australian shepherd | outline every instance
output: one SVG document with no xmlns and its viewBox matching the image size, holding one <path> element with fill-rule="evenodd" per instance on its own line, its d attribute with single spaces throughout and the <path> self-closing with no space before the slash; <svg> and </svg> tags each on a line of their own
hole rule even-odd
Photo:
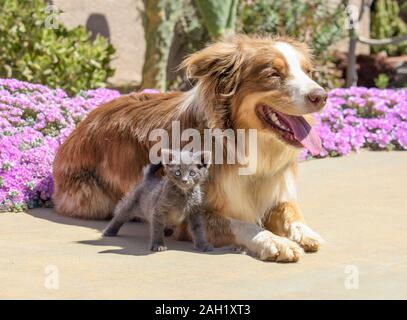
<svg viewBox="0 0 407 320">
<path fill-rule="evenodd" d="M 296 262 L 303 252 L 318 251 L 322 238 L 306 225 L 297 203 L 296 188 L 296 173 L 298 153 L 304 147 L 314 154 L 318 154 L 322 144 L 312 127 L 309 114 L 320 111 L 326 103 L 327 93 L 311 78 L 312 66 L 311 55 L 305 45 L 290 38 L 249 37 L 239 35 L 228 41 L 217 42 L 186 58 L 182 65 L 191 79 L 195 79 L 195 85 L 190 91 L 151 94 L 137 93 L 122 96 L 95 109 L 82 121 L 58 150 L 53 167 L 55 187 L 53 199 L 57 212 L 67 216 L 90 219 L 107 219 L 111 217 L 115 205 L 141 176 L 142 169 L 149 161 L 149 151 L 152 145 L 148 138 L 150 132 L 157 128 L 170 130 L 172 121 L 178 120 L 182 129 L 193 128 L 200 130 L 207 128 L 233 129 L 257 129 L 257 156 L 248 155 L 249 161 L 256 161 L 256 172 L 250 175 L 238 174 L 239 165 L 213 165 L 206 191 L 206 234 L 208 241 L 216 246 L 231 245 L 241 247 L 261 259 L 284 262 Z M 184 225 L 180 225 L 176 233 L 178 239 L 187 238 L 188 234 Z"/>
</svg>

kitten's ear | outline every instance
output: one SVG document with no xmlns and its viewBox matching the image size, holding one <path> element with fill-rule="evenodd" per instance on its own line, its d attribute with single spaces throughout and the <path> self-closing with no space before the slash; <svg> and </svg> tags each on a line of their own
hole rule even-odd
<svg viewBox="0 0 407 320">
<path fill-rule="evenodd" d="M 200 152 L 196 152 L 194 155 L 194 158 L 200 162 L 201 167 L 204 167 L 208 169 L 210 167 L 212 160 L 212 152 L 210 151 L 204 151 Z"/>
</svg>

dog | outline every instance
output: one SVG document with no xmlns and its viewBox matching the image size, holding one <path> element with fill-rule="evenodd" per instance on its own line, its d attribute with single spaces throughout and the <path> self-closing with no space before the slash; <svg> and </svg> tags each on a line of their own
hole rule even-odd
<svg viewBox="0 0 407 320">
<path fill-rule="evenodd" d="M 217 42 L 187 57 L 180 66 L 186 70 L 187 76 L 195 81 L 194 87 L 188 92 L 146 93 L 135 93 L 119 97 L 96 108 L 83 120 L 59 148 L 53 165 L 54 185 L 53 201 L 57 212 L 72 217 L 90 219 L 107 219 L 111 217 L 116 204 L 142 176 L 142 169 L 149 161 L 149 151 L 153 145 L 148 138 L 150 132 L 157 128 L 170 130 L 172 121 L 178 120 L 182 129 L 193 128 L 200 130 L 207 128 L 232 129 L 257 129 L 257 156 L 249 154 L 248 159 L 256 162 L 256 173 L 249 175 L 238 175 L 239 165 L 213 165 L 206 190 L 206 239 L 215 246 L 233 245 L 244 249 L 261 260 L 284 262 L 296 262 L 304 252 L 316 252 L 320 247 L 323 239 L 306 224 L 297 202 L 296 187 L 297 158 L 301 148 L 305 147 L 315 154 L 319 152 L 321 143 L 311 124 L 310 115 L 321 110 L 326 103 L 327 95 L 323 88 L 311 79 L 312 57 L 306 45 L 290 38 L 282 37 L 252 37 L 237 35 L 231 40 Z M 176 238 L 181 240 L 189 238 L 186 228 L 181 224 L 175 232 Z"/>
</svg>

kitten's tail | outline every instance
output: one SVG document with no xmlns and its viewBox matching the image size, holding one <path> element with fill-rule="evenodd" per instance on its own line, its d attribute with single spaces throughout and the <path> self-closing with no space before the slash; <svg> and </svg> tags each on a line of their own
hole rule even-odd
<svg viewBox="0 0 407 320">
<path fill-rule="evenodd" d="M 144 178 L 147 179 L 155 177 L 155 173 L 161 168 L 162 168 L 162 163 L 158 163 L 160 164 L 150 164 L 144 168 Z"/>
</svg>

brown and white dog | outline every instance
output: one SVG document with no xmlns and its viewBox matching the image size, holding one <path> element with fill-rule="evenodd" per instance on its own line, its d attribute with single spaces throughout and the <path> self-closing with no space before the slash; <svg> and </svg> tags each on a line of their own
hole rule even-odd
<svg viewBox="0 0 407 320">
<path fill-rule="evenodd" d="M 151 147 L 148 136 L 153 129 L 160 128 L 170 130 L 172 121 L 180 120 L 181 129 L 192 128 L 201 129 L 208 128 L 257 129 L 257 157 L 248 157 L 257 163 L 257 171 L 251 175 L 238 175 L 238 165 L 213 165 L 206 193 L 207 197 L 206 232 L 208 240 L 216 246 L 231 245 L 242 247 L 260 259 L 287 262 L 297 261 L 303 251 L 318 251 L 322 239 L 306 225 L 297 203 L 295 179 L 298 153 L 303 145 L 315 154 L 320 150 L 320 140 L 303 116 L 321 110 L 325 104 L 327 96 L 324 90 L 310 78 L 311 58 L 306 45 L 289 38 L 277 38 L 237 36 L 231 41 L 216 43 L 188 57 L 183 64 L 189 77 L 196 79 L 196 86 L 188 92 L 172 92 L 156 94 L 137 93 L 120 97 L 95 109 L 82 121 L 59 149 L 54 164 L 54 174 L 55 190 L 53 198 L 57 212 L 68 216 L 91 219 L 106 219 L 111 217 L 115 205 L 129 189 L 141 176 L 142 169 L 148 162 L 148 154 Z M 179 239 L 185 238 L 184 226 L 180 226 L 177 235 Z"/>
</svg>

